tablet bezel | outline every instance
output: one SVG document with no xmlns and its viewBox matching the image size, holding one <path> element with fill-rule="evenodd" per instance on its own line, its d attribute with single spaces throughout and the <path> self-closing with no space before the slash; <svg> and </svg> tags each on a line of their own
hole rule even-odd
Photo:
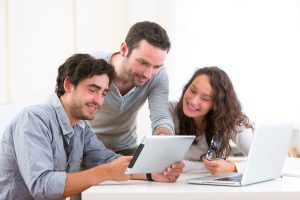
<svg viewBox="0 0 300 200">
<path fill-rule="evenodd" d="M 195 136 L 189 135 L 173 135 L 171 136 L 146 136 L 143 140 L 134 154 L 133 158 L 130 163 L 125 173 L 126 174 L 132 174 L 149 173 L 162 172 L 163 171 L 172 164 L 178 162 L 182 161 L 185 155 L 186 154 L 195 138 Z"/>
</svg>

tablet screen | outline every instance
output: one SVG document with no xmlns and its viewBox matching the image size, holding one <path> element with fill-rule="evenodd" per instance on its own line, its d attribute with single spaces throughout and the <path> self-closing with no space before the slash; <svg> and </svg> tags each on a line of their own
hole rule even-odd
<svg viewBox="0 0 300 200">
<path fill-rule="evenodd" d="M 174 163 L 182 161 L 184 157 L 196 136 L 183 136 L 146 136 L 143 140 L 134 154 L 133 158 L 130 163 L 125 173 L 127 174 L 148 173 L 162 172 L 168 167 Z"/>
</svg>

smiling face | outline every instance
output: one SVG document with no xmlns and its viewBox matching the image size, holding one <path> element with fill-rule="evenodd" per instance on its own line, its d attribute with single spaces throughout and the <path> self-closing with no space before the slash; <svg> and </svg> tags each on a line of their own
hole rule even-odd
<svg viewBox="0 0 300 200">
<path fill-rule="evenodd" d="M 128 48 L 126 44 L 127 43 L 123 43 L 121 47 L 121 55 L 124 56 L 123 64 L 123 68 L 124 72 L 133 86 L 142 86 L 153 77 L 157 73 L 159 68 L 162 66 L 164 61 L 167 54 L 167 50 L 163 50 L 158 47 L 154 46 L 150 44 L 145 40 L 141 40 L 136 48 L 132 49 L 130 54 L 127 58 Z"/>
<path fill-rule="evenodd" d="M 68 102 L 66 102 L 64 106 L 67 112 L 69 119 L 70 123 L 74 125 L 78 120 L 92 120 L 97 110 L 103 105 L 104 99 L 108 91 L 109 81 L 108 75 L 105 74 L 101 75 L 96 75 L 90 78 L 85 79 L 78 84 L 76 88 L 72 85 L 70 83 L 66 83 L 66 95 L 68 95 Z"/>
<path fill-rule="evenodd" d="M 208 76 L 204 74 L 201 74 L 195 78 L 185 91 L 183 99 L 183 111 L 186 116 L 194 118 L 203 119 L 208 112 L 213 108 L 213 90 Z"/>
</svg>

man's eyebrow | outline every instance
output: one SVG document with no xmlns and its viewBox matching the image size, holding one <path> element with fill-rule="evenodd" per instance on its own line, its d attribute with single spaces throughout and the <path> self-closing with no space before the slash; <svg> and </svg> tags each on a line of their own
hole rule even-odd
<svg viewBox="0 0 300 200">
<path fill-rule="evenodd" d="M 103 89 L 102 88 L 102 87 L 96 84 L 90 84 L 87 86 L 92 87 L 93 87 L 99 90 Z"/>
<path fill-rule="evenodd" d="M 161 64 L 161 65 L 154 66 L 158 68 L 159 68 L 163 66 L 165 64 Z"/>
<path fill-rule="evenodd" d="M 142 58 L 138 58 L 138 59 L 140 62 L 144 62 L 148 65 L 151 65 L 151 63 L 150 63 L 146 60 Z M 163 66 L 165 64 L 160 64 L 162 65 L 153 66 L 159 68 Z"/>
<path fill-rule="evenodd" d="M 139 61 L 142 62 L 147 63 L 148 65 L 152 64 L 150 63 L 146 60 L 142 58 L 138 58 Z"/>
</svg>

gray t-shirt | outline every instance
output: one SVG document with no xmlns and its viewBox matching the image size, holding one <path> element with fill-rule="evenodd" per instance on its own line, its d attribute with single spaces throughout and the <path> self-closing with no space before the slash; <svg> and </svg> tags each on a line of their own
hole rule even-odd
<svg viewBox="0 0 300 200">
<path fill-rule="evenodd" d="M 126 95 L 122 96 L 114 83 L 111 83 L 109 87 L 109 92 L 105 99 L 104 103 L 100 110 L 96 113 L 95 118 L 90 123 L 93 130 L 97 135 L 98 138 L 110 149 L 117 151 L 136 148 L 137 144 L 136 125 L 136 120 L 138 111 L 148 98 L 150 113 L 150 118 L 152 122 L 152 131 L 160 127 L 164 127 L 168 128 L 172 131 L 174 131 L 174 126 L 168 107 L 169 82 L 165 67 L 161 67 L 157 74 L 143 86 L 139 87 L 133 87 Z M 102 58 L 109 62 L 113 53 L 99 52 L 93 55 L 98 58 Z"/>
<path fill-rule="evenodd" d="M 67 172 L 75 172 L 80 170 L 80 165 L 87 169 L 113 160 L 119 156 L 113 152 L 106 148 L 96 137 L 89 127 L 84 121 L 80 121 L 72 128 L 60 100 L 55 93 L 46 104 L 32 106 L 25 109 L 9 124 L 4 133 L 0 145 L 0 199 L 12 200 L 19 199 L 63 199 L 62 195 L 64 191 Z"/>
</svg>

